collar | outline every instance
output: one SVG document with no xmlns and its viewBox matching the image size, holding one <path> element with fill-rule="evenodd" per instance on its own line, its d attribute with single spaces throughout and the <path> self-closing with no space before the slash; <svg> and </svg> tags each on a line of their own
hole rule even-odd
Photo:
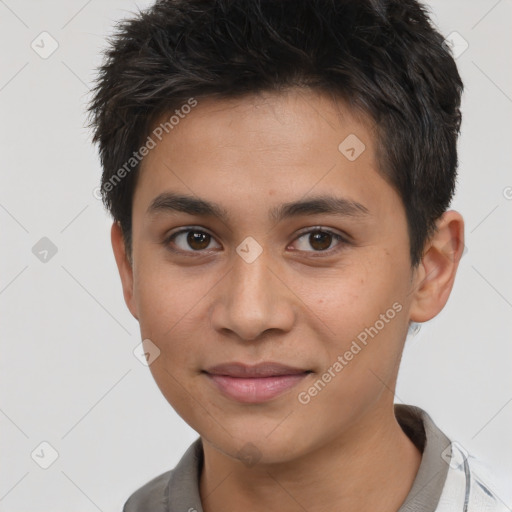
<svg viewBox="0 0 512 512">
<path fill-rule="evenodd" d="M 449 466 L 443 455 L 450 441 L 433 422 L 429 415 L 419 408 L 400 404 L 395 404 L 395 415 L 401 427 L 422 453 L 422 458 L 419 469 L 410 492 L 398 512 L 424 512 L 436 510 L 447 476 Z M 203 465 L 203 450 L 201 438 L 197 438 L 189 447 L 175 468 L 153 479 L 133 494 L 124 505 L 123 512 L 203 512 L 199 490 L 200 473 Z"/>
</svg>

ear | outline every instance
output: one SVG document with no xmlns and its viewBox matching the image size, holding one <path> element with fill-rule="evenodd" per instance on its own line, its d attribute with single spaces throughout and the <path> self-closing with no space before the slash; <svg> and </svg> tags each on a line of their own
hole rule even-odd
<svg viewBox="0 0 512 512">
<path fill-rule="evenodd" d="M 125 302 L 132 315 L 138 320 L 138 314 L 133 292 L 133 267 L 126 251 L 126 247 L 124 237 L 119 223 L 114 222 L 111 229 L 111 241 L 114 254 L 121 280 Z"/>
<path fill-rule="evenodd" d="M 410 320 L 414 322 L 425 322 L 436 316 L 444 307 L 452 290 L 458 266 L 464 250 L 464 220 L 458 212 L 452 210 L 444 213 L 436 223 L 437 229 L 425 247 L 422 258 L 415 272 L 413 295 L 410 311 Z"/>
</svg>

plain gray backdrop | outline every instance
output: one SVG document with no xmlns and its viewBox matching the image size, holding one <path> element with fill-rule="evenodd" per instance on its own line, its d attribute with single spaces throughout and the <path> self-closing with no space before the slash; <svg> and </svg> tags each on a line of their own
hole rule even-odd
<svg viewBox="0 0 512 512">
<path fill-rule="evenodd" d="M 0 291 L 1 386 L 0 397 L 1 458 L 0 473 L 0 510 L 5 512 L 118 511 L 130 493 L 150 479 L 173 467 L 198 434 L 185 424 L 162 397 L 148 370 L 132 353 L 140 341 L 138 325 L 125 306 L 109 240 L 110 219 L 93 193 L 100 179 L 100 164 L 84 122 L 89 89 L 107 37 L 117 20 L 151 3 L 126 0 L 0 0 L 0 36 L 2 61 L 0 70 L 1 150 L 0 224 L 1 242 Z M 452 295 L 443 312 L 408 339 L 403 359 L 395 401 L 418 405 L 426 410 L 445 433 L 492 468 L 499 497 L 512 507 L 512 251 L 512 157 L 512 0 L 438 0 L 429 2 L 435 23 L 454 44 L 459 69 L 465 84 L 458 187 L 453 207 L 465 216 L 467 251 L 462 260 Z"/>
</svg>

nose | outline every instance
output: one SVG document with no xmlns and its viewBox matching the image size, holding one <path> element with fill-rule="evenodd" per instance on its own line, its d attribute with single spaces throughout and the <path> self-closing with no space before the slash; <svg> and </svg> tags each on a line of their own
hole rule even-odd
<svg viewBox="0 0 512 512">
<path fill-rule="evenodd" d="M 217 288 L 217 294 L 213 305 L 210 311 L 212 327 L 225 335 L 228 331 L 236 334 L 240 340 L 251 341 L 261 337 L 266 331 L 275 330 L 282 333 L 291 330 L 296 317 L 292 292 L 277 271 L 272 269 L 272 263 L 264 251 L 256 260 L 249 263 L 235 253 L 233 266 Z"/>
</svg>

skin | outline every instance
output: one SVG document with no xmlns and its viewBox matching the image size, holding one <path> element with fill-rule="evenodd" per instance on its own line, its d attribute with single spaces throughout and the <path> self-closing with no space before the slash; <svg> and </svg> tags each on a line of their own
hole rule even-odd
<svg viewBox="0 0 512 512">
<path fill-rule="evenodd" d="M 379 173 L 371 122 L 350 112 L 347 106 L 312 91 L 257 95 L 234 100 L 203 100 L 144 158 L 133 200 L 133 242 L 131 255 L 126 254 L 120 226 L 113 224 L 112 242 L 127 305 L 140 324 L 142 339 L 150 339 L 162 352 L 149 368 L 166 399 L 203 440 L 205 462 L 200 476 L 200 491 L 205 512 L 248 510 L 294 511 L 361 510 L 397 511 L 410 491 L 422 456 L 402 431 L 393 413 L 393 396 L 401 354 L 410 321 L 425 322 L 440 312 L 449 297 L 463 248 L 463 219 L 456 211 L 448 211 L 438 220 L 436 233 L 426 244 L 421 264 L 411 269 L 406 216 L 399 195 Z M 234 361 L 250 364 L 272 361 L 313 371 L 289 392 L 260 404 L 239 403 L 221 394 L 202 371 L 213 365 Z M 361 203 L 369 212 L 365 215 L 341 216 L 323 213 L 287 218 L 277 223 L 267 217 L 271 209 L 281 204 L 320 195 L 333 195 Z M 371 326 L 396 302 L 402 308 L 307 405 L 299 402 L 298 393 L 307 391 L 366 328 Z M 152 202 L 162 191 L 185 194 L 220 204 L 230 216 L 227 220 L 166 210 L 147 212 Z M 367 147 L 355 161 L 349 161 L 337 148 L 349 134 L 355 134 Z M 264 250 L 251 264 L 242 259 L 235 249 L 250 235 Z M 185 234 L 170 242 L 169 235 L 187 227 L 211 235 L 203 244 L 189 245 Z M 325 247 L 311 239 L 316 227 L 345 236 L 345 243 L 327 235 Z M 254 456 L 254 464 L 241 460 L 248 449 Z"/>
</svg>

